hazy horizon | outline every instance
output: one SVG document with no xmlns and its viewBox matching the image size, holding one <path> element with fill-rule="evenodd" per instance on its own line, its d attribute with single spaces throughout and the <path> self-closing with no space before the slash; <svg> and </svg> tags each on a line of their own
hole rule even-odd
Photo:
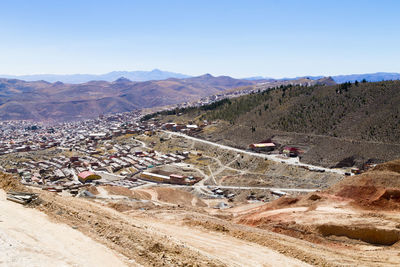
<svg viewBox="0 0 400 267">
<path fill-rule="evenodd" d="M 290 79 L 300 77 L 317 77 L 321 76 L 326 77 L 342 76 L 359 75 L 377 74 L 381 73 L 394 74 L 400 74 L 400 72 L 381 72 L 381 71 L 370 73 L 352 73 L 344 74 L 322 75 L 300 75 L 290 76 L 274 77 L 267 75 L 261 75 L 239 76 L 228 75 L 226 74 L 220 75 L 216 75 L 212 73 L 205 73 L 198 75 L 191 75 L 186 73 L 172 72 L 172 71 L 155 68 L 150 70 L 117 70 L 111 71 L 104 73 L 42 73 L 24 74 L 20 74 L 16 75 L 12 74 L 0 73 L 0 78 L 9 76 L 12 77 L 36 76 L 42 75 L 67 76 L 71 75 L 71 76 L 75 75 L 100 76 L 108 74 L 115 72 L 151 72 L 157 70 L 164 72 L 168 72 L 185 75 L 192 77 L 202 76 L 203 75 L 210 74 L 215 77 L 222 76 L 228 76 L 236 79 L 260 77 L 264 78 L 279 79 L 283 79 L 287 78 Z M 118 77 L 123 77 L 122 75 Z"/>
<path fill-rule="evenodd" d="M 278 78 L 304 76 L 327 76 L 400 71 L 399 36 L 395 34 L 400 21 L 397 13 L 400 3 L 396 1 L 311 1 L 217 1 L 190 2 L 186 1 L 104 1 L 71 1 L 60 3 L 47 0 L 35 1 L 3 1 L 0 13 L 1 33 L 4 38 L 0 44 L 0 73 L 4 75 L 59 74 L 102 74 L 118 70 L 147 70 L 158 69 L 195 76 L 210 73 L 215 76 L 226 75 L 238 78 L 257 76 Z"/>
</svg>

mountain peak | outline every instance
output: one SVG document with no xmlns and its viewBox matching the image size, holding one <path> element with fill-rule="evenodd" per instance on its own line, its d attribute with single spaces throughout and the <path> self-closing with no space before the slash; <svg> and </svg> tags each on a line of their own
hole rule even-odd
<svg viewBox="0 0 400 267">
<path fill-rule="evenodd" d="M 214 76 L 208 73 L 205 74 L 198 77 L 207 78 L 213 78 Z"/>
<path fill-rule="evenodd" d="M 335 85 L 336 83 L 334 79 L 330 76 L 328 77 L 324 77 L 320 79 L 316 80 L 316 84 L 330 85 Z"/>
<path fill-rule="evenodd" d="M 58 82 L 53 83 L 53 86 L 60 86 L 64 85 L 64 83 L 60 81 L 56 81 Z"/>
<path fill-rule="evenodd" d="M 116 80 L 114 81 L 117 83 L 131 82 L 132 81 L 124 77 L 121 77 Z"/>
</svg>

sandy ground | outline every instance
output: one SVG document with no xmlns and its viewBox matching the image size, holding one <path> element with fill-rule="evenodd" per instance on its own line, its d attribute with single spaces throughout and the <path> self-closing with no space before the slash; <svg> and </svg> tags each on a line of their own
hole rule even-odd
<svg viewBox="0 0 400 267">
<path fill-rule="evenodd" d="M 50 221 L 48 217 L 35 209 L 27 208 L 19 204 L 6 200 L 6 196 L 4 191 L 0 189 L 0 266 L 104 266 L 126 266 L 123 257 L 115 253 L 106 247 L 94 241 L 80 232 L 64 224 L 58 224 Z"/>
<path fill-rule="evenodd" d="M 228 266 L 311 266 L 296 259 L 288 257 L 273 250 L 266 247 L 218 233 L 212 233 L 186 227 L 181 225 L 177 225 L 170 223 L 164 223 L 159 221 L 149 222 L 147 219 L 145 222 L 149 229 L 168 235 L 172 239 L 189 247 L 211 258 L 219 260 Z"/>
<path fill-rule="evenodd" d="M 41 193 L 42 204 L 41 208 L 49 212 L 49 217 L 35 209 L 26 207 L 6 200 L 4 191 L 0 192 L 0 209 L 2 213 L 0 217 L 0 266 L 123 266 L 127 265 L 136 266 L 136 261 L 146 266 L 185 266 L 196 263 L 192 266 L 309 266 L 302 261 L 280 253 L 276 250 L 243 240 L 221 233 L 189 227 L 177 222 L 173 212 L 170 217 L 164 215 L 162 220 L 151 216 L 140 217 L 118 212 L 101 204 L 81 199 L 61 197 L 45 192 Z M 102 229 L 93 229 L 92 219 L 100 225 Z M 86 234 L 108 246 L 106 247 L 84 235 Z M 70 226 L 62 223 L 65 216 Z M 131 260 L 119 255 L 115 251 L 122 253 Z M 78 229 L 73 229 L 72 225 L 77 225 Z M 130 250 L 138 251 L 132 254 Z M 134 235 L 129 236 L 128 232 Z"/>
</svg>

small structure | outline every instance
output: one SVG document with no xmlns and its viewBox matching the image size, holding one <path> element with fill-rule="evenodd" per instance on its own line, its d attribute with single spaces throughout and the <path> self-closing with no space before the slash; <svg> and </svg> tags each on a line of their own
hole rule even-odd
<svg viewBox="0 0 400 267">
<path fill-rule="evenodd" d="M 185 178 L 186 177 L 176 174 L 172 174 L 168 177 L 170 177 L 170 182 L 173 184 L 184 184 L 186 183 Z"/>
<path fill-rule="evenodd" d="M 78 174 L 78 178 L 80 182 L 85 183 L 90 181 L 97 180 L 101 179 L 101 176 L 94 173 L 90 171 L 84 171 Z"/>
<path fill-rule="evenodd" d="M 170 177 L 165 175 L 154 173 L 146 172 L 142 172 L 140 176 L 141 179 L 153 182 L 169 183 L 170 181 Z"/>
<path fill-rule="evenodd" d="M 296 157 L 300 154 L 300 150 L 298 148 L 294 147 L 284 147 L 283 152 L 285 154 L 290 157 Z"/>
<path fill-rule="evenodd" d="M 107 135 L 106 133 L 100 132 L 98 133 L 90 133 L 89 136 L 91 140 L 99 140 L 104 139 Z"/>
<path fill-rule="evenodd" d="M 259 152 L 263 151 L 266 152 L 274 150 L 276 146 L 275 144 L 271 142 L 272 143 L 264 143 L 252 144 L 248 147 L 254 151 Z"/>
<path fill-rule="evenodd" d="M 185 126 L 187 127 L 185 128 L 193 130 L 195 129 L 198 129 L 198 126 L 194 124 L 189 124 Z"/>
</svg>

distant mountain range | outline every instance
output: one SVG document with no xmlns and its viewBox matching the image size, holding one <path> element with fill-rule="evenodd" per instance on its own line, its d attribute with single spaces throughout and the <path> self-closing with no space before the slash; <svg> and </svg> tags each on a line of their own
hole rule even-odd
<svg viewBox="0 0 400 267">
<path fill-rule="evenodd" d="M 65 75 L 49 74 L 21 75 L 22 76 L 10 75 L 0 75 L 0 78 L 17 79 L 27 81 L 45 81 L 53 83 L 59 81 L 65 83 L 75 84 L 84 83 L 92 81 L 106 81 L 111 82 L 123 77 L 133 81 L 141 82 L 146 81 L 164 80 L 171 78 L 183 79 L 192 77 L 192 76 L 179 73 L 164 71 L 157 69 L 150 71 L 115 71 L 104 74 L 97 75 L 93 74 L 69 74 Z M 363 74 L 339 75 L 335 76 L 331 76 L 336 83 L 353 82 L 356 80 L 360 81 L 364 79 L 371 82 L 387 80 L 400 80 L 400 73 L 396 73 L 378 72 L 379 73 Z M 325 76 L 304 76 L 292 78 L 287 78 L 277 79 L 269 77 L 257 76 L 244 78 L 242 80 L 257 81 L 270 81 L 295 80 L 305 78 L 316 80 L 323 78 Z"/>
<path fill-rule="evenodd" d="M 115 71 L 104 74 L 97 75 L 93 74 L 68 74 L 64 75 L 50 74 L 20 75 L 22 76 L 8 75 L 0 75 L 1 78 L 14 79 L 29 81 L 39 81 L 41 80 L 49 82 L 55 82 L 59 81 L 65 83 L 69 83 L 73 84 L 84 83 L 91 81 L 106 81 L 111 82 L 116 80 L 122 77 L 124 77 L 132 81 L 143 81 L 160 80 L 164 80 L 170 78 L 179 78 L 177 79 L 188 78 L 192 76 L 172 72 L 164 71 L 157 69 L 150 71 Z"/>
<path fill-rule="evenodd" d="M 380 72 L 376 73 L 368 74 L 363 74 L 343 75 L 333 76 L 332 78 L 338 83 L 342 83 L 350 81 L 350 82 L 354 82 L 356 80 L 360 81 L 364 79 L 370 82 L 374 82 L 392 80 L 400 80 L 400 73 L 391 73 Z"/>
<path fill-rule="evenodd" d="M 161 80 L 138 82 L 132 81 L 126 78 L 119 78 L 113 82 L 101 81 L 91 81 L 86 83 L 74 84 L 59 82 L 52 83 L 45 81 L 26 81 L 15 79 L 0 79 L 0 120 L 8 120 L 25 119 L 53 121 L 72 120 L 96 117 L 101 114 L 132 111 L 136 109 L 162 106 L 196 100 L 202 97 L 218 93 L 236 87 L 254 85 L 253 81 L 236 79 L 226 76 L 215 77 L 209 74 L 183 79 L 172 78 Z"/>
<path fill-rule="evenodd" d="M 357 81 L 361 81 L 364 79 L 370 82 L 374 82 L 390 80 L 400 80 L 400 73 L 395 73 L 377 72 L 379 73 L 362 74 L 340 75 L 334 76 L 330 76 L 336 83 L 353 82 Z M 255 80 L 269 80 L 267 81 L 276 80 L 296 80 L 304 78 L 307 78 L 313 80 L 317 80 L 322 78 L 325 76 L 304 76 L 292 78 L 288 78 L 276 79 L 268 77 L 257 76 L 255 77 L 243 78 L 245 79 L 254 81 Z"/>
</svg>

